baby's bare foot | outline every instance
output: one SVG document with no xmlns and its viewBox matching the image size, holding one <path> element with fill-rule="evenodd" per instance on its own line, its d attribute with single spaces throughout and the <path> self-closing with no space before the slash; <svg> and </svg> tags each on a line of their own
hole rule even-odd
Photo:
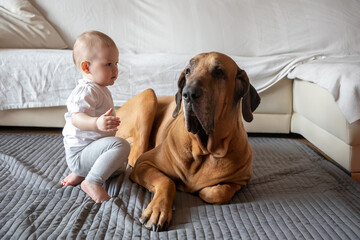
<svg viewBox="0 0 360 240">
<path fill-rule="evenodd" d="M 82 182 L 85 178 L 78 175 L 74 173 L 70 173 L 72 174 L 69 174 L 66 178 L 61 181 L 61 184 L 65 186 L 69 186 L 69 185 L 73 186 L 77 185 Z"/>
<path fill-rule="evenodd" d="M 84 180 L 81 184 L 81 189 L 86 193 L 97 203 L 101 203 L 105 201 L 110 200 L 110 197 L 106 191 L 101 185 L 97 185 L 90 182 L 86 180 Z"/>
</svg>

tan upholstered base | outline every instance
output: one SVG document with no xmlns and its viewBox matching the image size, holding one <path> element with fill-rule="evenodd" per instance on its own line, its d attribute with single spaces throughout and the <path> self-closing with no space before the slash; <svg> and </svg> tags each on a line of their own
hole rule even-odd
<svg viewBox="0 0 360 240">
<path fill-rule="evenodd" d="M 346 169 L 350 172 L 350 157 L 351 147 L 340 139 L 329 133 L 310 121 L 308 119 L 297 113 L 294 113 L 292 117 L 291 124 L 291 132 L 300 134 L 306 138 L 310 142 L 319 149 Z"/>
<path fill-rule="evenodd" d="M 313 83 L 297 80 L 295 80 L 293 86 L 293 113 L 291 123 L 291 132 L 298 133 L 303 136 L 327 155 L 349 171 L 355 173 L 360 171 L 360 120 L 350 124 L 346 120 L 329 92 Z"/>
<path fill-rule="evenodd" d="M 0 111 L 0 125 L 5 126 L 13 126 L 36 127 L 64 127 L 65 123 L 64 115 L 66 111 L 66 107 L 50 107 L 46 108 L 32 108 L 28 109 L 8 110 Z"/>
<path fill-rule="evenodd" d="M 264 133 L 290 133 L 290 124 L 292 109 L 292 81 L 288 79 L 284 79 L 277 83 L 269 89 L 259 94 L 261 98 L 261 103 L 254 113 L 254 118 L 252 122 L 248 123 L 244 121 L 244 125 L 247 132 Z"/>
<path fill-rule="evenodd" d="M 259 114 L 255 113 L 253 121 L 250 123 L 243 121 L 244 122 L 244 126 L 247 132 L 258 133 L 289 133 L 290 126 L 291 114 Z"/>
</svg>

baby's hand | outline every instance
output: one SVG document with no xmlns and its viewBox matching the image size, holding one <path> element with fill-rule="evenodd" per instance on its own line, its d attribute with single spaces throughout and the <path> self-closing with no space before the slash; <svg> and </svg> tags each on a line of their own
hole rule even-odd
<svg viewBox="0 0 360 240">
<path fill-rule="evenodd" d="M 96 122 L 97 128 L 102 131 L 111 131 L 115 132 L 119 129 L 116 127 L 120 125 L 120 119 L 117 117 L 112 116 L 110 115 L 113 110 L 113 108 L 110 108 L 107 112 L 99 117 Z"/>
</svg>

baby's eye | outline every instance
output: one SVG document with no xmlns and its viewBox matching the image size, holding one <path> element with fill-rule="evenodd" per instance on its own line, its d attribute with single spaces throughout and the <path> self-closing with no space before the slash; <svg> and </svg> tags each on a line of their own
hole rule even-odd
<svg viewBox="0 0 360 240">
<path fill-rule="evenodd" d="M 113 63 L 109 63 L 105 64 L 105 66 L 111 66 L 112 64 Z"/>
</svg>

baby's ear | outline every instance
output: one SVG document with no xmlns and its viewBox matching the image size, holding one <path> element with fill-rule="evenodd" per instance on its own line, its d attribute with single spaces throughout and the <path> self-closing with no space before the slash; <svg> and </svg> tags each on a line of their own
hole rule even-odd
<svg viewBox="0 0 360 240">
<path fill-rule="evenodd" d="M 83 61 L 80 63 L 80 67 L 83 72 L 87 74 L 91 73 L 90 72 L 89 67 L 90 63 L 87 61 Z"/>
</svg>

